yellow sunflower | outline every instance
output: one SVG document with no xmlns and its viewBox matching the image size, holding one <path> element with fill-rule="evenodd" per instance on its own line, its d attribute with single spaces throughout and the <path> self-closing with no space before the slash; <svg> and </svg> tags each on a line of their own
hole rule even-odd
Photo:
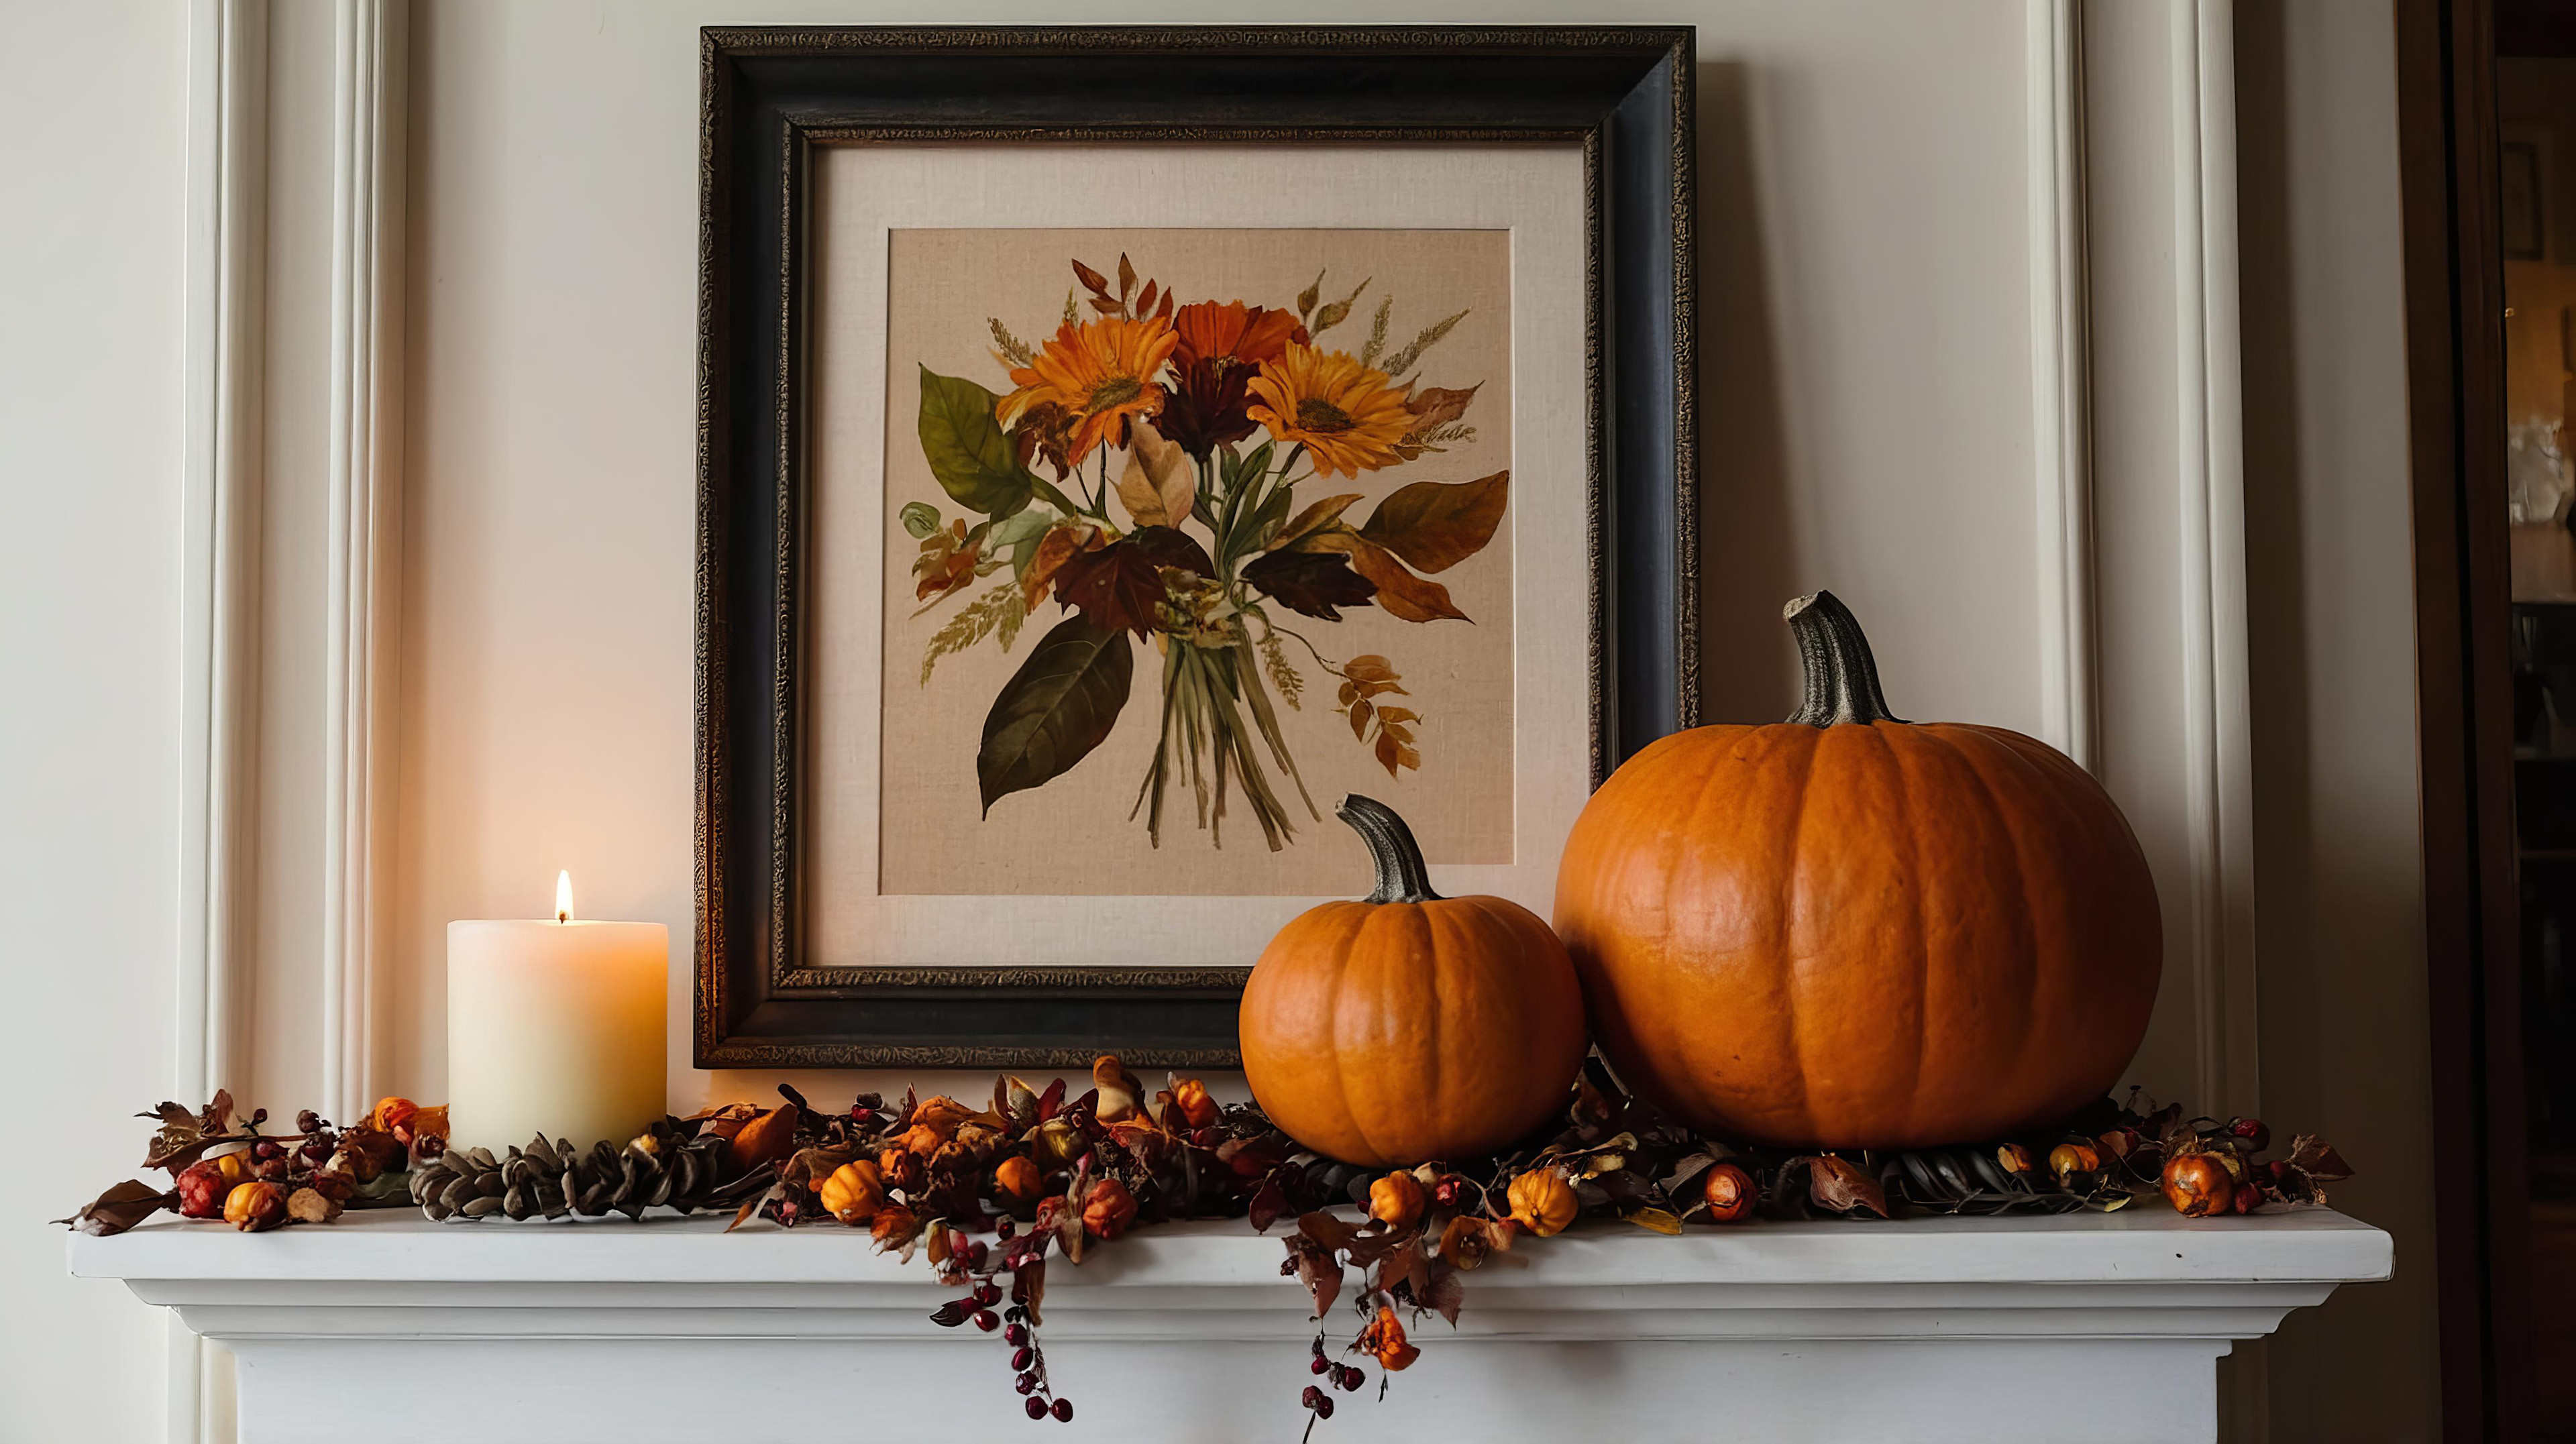
<svg viewBox="0 0 2576 1444">
<path fill-rule="evenodd" d="M 1152 382 L 1178 342 L 1168 316 L 1134 320 L 1106 317 L 1083 324 L 1065 323 L 1024 368 L 1014 368 L 1009 374 L 1018 389 L 999 403 L 996 416 L 1006 428 L 1038 404 L 1053 402 L 1072 419 L 1068 465 L 1079 465 L 1093 450 L 1114 438 L 1128 417 L 1155 415 L 1161 408 L 1164 393 Z"/>
<path fill-rule="evenodd" d="M 1247 385 L 1255 399 L 1247 414 L 1281 440 L 1304 445 L 1320 473 L 1351 476 L 1400 462 L 1395 446 L 1413 424 L 1413 413 L 1385 374 L 1368 368 L 1346 353 L 1322 351 L 1291 343 L 1280 358 L 1266 362 Z"/>
</svg>

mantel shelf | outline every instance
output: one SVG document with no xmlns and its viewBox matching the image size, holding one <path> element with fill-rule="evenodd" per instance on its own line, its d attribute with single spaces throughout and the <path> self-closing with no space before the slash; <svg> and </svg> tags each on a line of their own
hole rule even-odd
<svg viewBox="0 0 2576 1444">
<path fill-rule="evenodd" d="M 1606 1224 L 1523 1246 L 1469 1275 L 1458 1333 L 1432 1318 L 1420 1327 L 1425 1356 L 1382 1403 L 1352 1397 L 1345 1406 L 1367 1420 L 1483 1421 L 1489 1438 L 1524 1438 L 1536 1419 L 1629 1410 L 1651 1420 L 1664 1390 L 1729 1389 L 1731 1417 L 1783 1420 L 1771 1437 L 1984 1438 L 1983 1411 L 1961 1414 L 1954 1436 L 1913 1390 L 1999 1388 L 2026 1404 L 2059 1390 L 2112 1437 L 2209 1438 L 2211 1360 L 2345 1283 L 2387 1278 L 2392 1244 L 2384 1232 L 2327 1210 L 2205 1222 L 2148 1209 L 2111 1215 L 1695 1228 L 1678 1239 Z M 854 1389 L 937 1388 L 907 1420 L 1018 1426 L 999 1342 L 969 1329 L 941 1331 L 924 1317 L 953 1292 L 838 1227 L 723 1232 L 720 1219 L 436 1225 L 407 1210 L 348 1215 L 338 1225 L 252 1235 L 172 1221 L 70 1245 L 75 1275 L 117 1279 L 242 1356 L 246 1440 L 320 1439 L 309 1402 L 343 1391 L 357 1408 L 367 1369 L 438 1370 L 529 1402 L 525 1436 L 510 1427 L 477 1440 L 565 1438 L 553 1393 L 646 1390 L 655 1416 L 620 1440 L 815 1438 L 799 1404 L 749 1424 L 670 1382 L 766 1354 L 797 1360 L 798 1393 L 837 1373 Z M 1294 1423 L 1311 1324 L 1279 1243 L 1234 1220 L 1158 1227 L 1099 1251 L 1082 1267 L 1050 1263 L 1044 1336 L 1058 1381 L 1083 1412 L 1072 1437 L 1235 1438 L 1245 1378 L 1257 1378 L 1258 1411 Z M 1627 1381 L 1590 1401 L 1577 1364 Z M 1153 1390 L 1135 1387 L 1135 1370 L 1173 1376 Z"/>
</svg>

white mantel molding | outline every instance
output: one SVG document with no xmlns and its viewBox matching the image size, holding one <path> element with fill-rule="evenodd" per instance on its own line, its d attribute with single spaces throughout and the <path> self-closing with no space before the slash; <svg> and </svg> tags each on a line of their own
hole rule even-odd
<svg viewBox="0 0 2576 1444">
<path fill-rule="evenodd" d="M 396 731 L 400 600 L 404 254 L 408 0 L 340 0 L 336 14 L 328 572 L 325 655 L 326 690 L 321 1067 L 323 1097 L 340 1118 L 362 1114 L 376 1095 L 377 971 L 385 948 L 397 772 Z"/>
<path fill-rule="evenodd" d="M 1522 1249 L 1471 1274 L 1458 1333 L 1432 1318 L 1417 1328 L 1424 1355 L 1387 1396 L 1343 1395 L 1334 1427 L 1355 1440 L 1428 1424 L 1458 1438 L 1646 1437 L 1688 1417 L 1723 1418 L 1729 1434 L 1774 1440 L 1991 1441 L 2003 1430 L 2025 1437 L 2174 1441 L 2215 1438 L 2214 1360 L 2346 1283 L 2387 1278 L 2392 1244 L 2383 1232 L 2326 1210 L 2204 1223 L 2160 1211 L 2041 1219 L 1774 1224 L 1665 1237 L 1607 1224 Z M 379 1441 L 763 1441 L 873 1436 L 1014 1437 L 1024 1425 L 998 1338 L 932 1326 L 926 1315 L 954 1292 L 837 1228 L 723 1234 L 717 1220 L 442 1226 L 401 1210 L 260 1235 L 166 1221 L 113 1239 L 73 1238 L 73 1273 L 117 1280 L 239 1356 L 243 1439 L 259 1444 L 340 1440 L 355 1417 Z M 1311 1332 L 1277 1239 L 1221 1222 L 1164 1227 L 1104 1250 L 1082 1268 L 1051 1264 L 1043 1338 L 1054 1377 L 1078 1410 L 1073 1429 L 1044 1437 L 1152 1442 L 1293 1436 Z M 437 1382 L 410 1402 L 402 1380 Z"/>
</svg>

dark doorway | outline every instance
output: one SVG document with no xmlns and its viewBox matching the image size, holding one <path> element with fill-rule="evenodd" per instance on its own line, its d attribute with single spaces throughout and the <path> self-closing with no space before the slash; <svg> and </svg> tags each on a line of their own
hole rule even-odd
<svg viewBox="0 0 2576 1444">
<path fill-rule="evenodd" d="M 2453 1440 L 2576 1441 L 2576 529 L 2576 465 L 2569 418 L 2576 405 L 2576 0 L 2399 0 L 2401 156 L 2404 171 L 2424 829 L 2438 1158 L 2443 1177 L 2439 1247 L 2446 1432 Z"/>
</svg>

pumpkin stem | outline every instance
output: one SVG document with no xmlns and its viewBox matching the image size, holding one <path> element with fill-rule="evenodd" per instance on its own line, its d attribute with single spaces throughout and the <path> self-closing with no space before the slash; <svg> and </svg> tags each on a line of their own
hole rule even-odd
<svg viewBox="0 0 2576 1444">
<path fill-rule="evenodd" d="M 1853 613 L 1827 590 L 1789 601 L 1783 612 L 1800 649 L 1805 682 L 1803 704 L 1785 721 L 1819 728 L 1848 723 L 1900 722 L 1885 702 L 1870 647 Z"/>
<path fill-rule="evenodd" d="M 1372 904 L 1429 902 L 1442 898 L 1429 885 L 1427 866 L 1408 824 L 1389 806 L 1365 796 L 1350 793 L 1338 805 L 1336 814 L 1358 833 L 1369 850 L 1376 872 L 1375 890 L 1364 900 Z"/>
</svg>

